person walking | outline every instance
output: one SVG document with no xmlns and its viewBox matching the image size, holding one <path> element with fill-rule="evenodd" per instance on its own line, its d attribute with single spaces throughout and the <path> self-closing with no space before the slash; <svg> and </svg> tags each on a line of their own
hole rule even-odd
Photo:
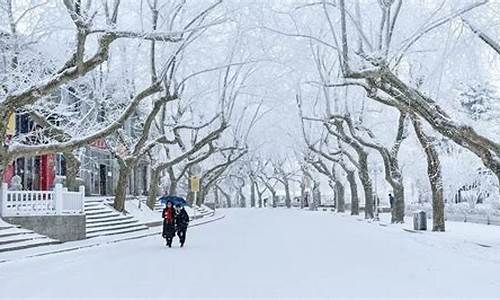
<svg viewBox="0 0 500 300">
<path fill-rule="evenodd" d="M 189 222 L 189 217 L 185 209 L 181 206 L 177 206 L 176 209 L 177 214 L 176 215 L 176 226 L 177 234 L 179 238 L 180 242 L 180 246 L 183 247 L 184 244 L 186 239 L 186 234 Z"/>
<path fill-rule="evenodd" d="M 391 210 L 394 208 L 394 198 L 392 194 L 390 192 L 389 195 L 389 202 Z"/>
<path fill-rule="evenodd" d="M 175 235 L 175 211 L 172 202 L 168 201 L 166 207 L 163 211 L 162 215 L 163 219 L 163 230 L 162 235 L 166 240 L 166 245 L 171 248 L 173 238 Z"/>
</svg>

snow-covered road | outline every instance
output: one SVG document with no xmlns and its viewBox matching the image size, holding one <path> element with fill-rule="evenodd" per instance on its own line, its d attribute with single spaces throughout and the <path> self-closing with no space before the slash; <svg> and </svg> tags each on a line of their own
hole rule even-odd
<svg viewBox="0 0 500 300">
<path fill-rule="evenodd" d="M 187 247 L 167 249 L 159 236 L 123 242 L 106 246 L 0 264 L 0 297 L 112 297 L 257 297 L 261 296 L 272 297 L 332 297 L 347 296 L 370 297 L 418 297 L 422 296 L 443 297 L 478 297 L 483 296 L 498 297 L 500 293 L 500 266 L 499 262 L 468 255 L 452 244 L 435 245 L 435 238 L 424 244 L 418 235 L 359 221 L 349 216 L 340 216 L 327 213 L 280 209 L 233 209 L 224 211 L 226 218 L 218 222 L 189 229 Z"/>
</svg>

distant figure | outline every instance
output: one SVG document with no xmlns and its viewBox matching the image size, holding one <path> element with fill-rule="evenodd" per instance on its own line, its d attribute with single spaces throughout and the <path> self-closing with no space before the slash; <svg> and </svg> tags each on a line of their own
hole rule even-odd
<svg viewBox="0 0 500 300">
<path fill-rule="evenodd" d="M 176 209 L 176 226 L 177 234 L 179 238 L 180 242 L 180 246 L 183 247 L 184 244 L 186 239 L 186 234 L 189 222 L 189 217 L 185 209 L 181 206 L 177 206 Z"/>
<path fill-rule="evenodd" d="M 393 209 L 394 205 L 394 198 L 392 194 L 390 192 L 389 194 L 389 198 L 390 208 Z"/>
<path fill-rule="evenodd" d="M 166 245 L 171 248 L 173 238 L 175 235 L 175 211 L 172 202 L 168 201 L 166 207 L 163 211 L 162 215 L 163 219 L 163 230 L 162 235 L 166 240 Z"/>
<path fill-rule="evenodd" d="M 264 207 L 267 207 L 267 199 L 266 197 L 263 201 Z"/>
</svg>

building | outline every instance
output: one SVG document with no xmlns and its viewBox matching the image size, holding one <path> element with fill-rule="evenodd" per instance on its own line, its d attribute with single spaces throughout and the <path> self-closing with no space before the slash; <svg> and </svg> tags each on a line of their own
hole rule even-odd
<svg viewBox="0 0 500 300">
<path fill-rule="evenodd" d="M 3 181 L 9 183 L 11 182 L 13 176 L 17 175 L 21 177 L 21 183 L 24 190 L 49 190 L 53 189 L 56 175 L 64 173 L 64 165 L 60 163 L 62 159 L 61 155 L 41 155 L 43 156 L 25 157 L 19 158 L 17 159 L 9 165 L 4 175 Z M 21 112 L 12 115 L 8 125 L 8 133 L 10 138 L 19 134 L 26 134 L 32 131 L 36 126 L 27 114 Z"/>
<path fill-rule="evenodd" d="M 109 149 L 105 139 L 100 139 L 77 151 L 77 155 L 81 164 L 79 172 L 79 178 L 86 189 L 88 195 L 112 196 L 116 187 L 118 176 L 118 165 L 113 155 Z M 53 190 L 57 176 L 64 180 L 66 173 L 66 164 L 64 155 L 60 154 L 51 154 L 39 156 L 18 158 L 10 164 L 4 173 L 3 181 L 10 184 L 13 176 L 18 175 L 21 179 L 21 185 L 24 190 Z M 140 160 L 129 178 L 128 193 L 135 195 L 147 195 L 149 180 L 150 168 L 148 160 Z M 9 118 L 8 131 L 9 139 L 17 135 L 27 134 L 35 130 L 38 125 L 33 122 L 27 113 L 19 112 Z M 132 128 L 129 121 L 127 128 Z M 64 92 L 59 95 L 64 98 Z M 85 108 L 79 107 L 84 112 Z"/>
</svg>

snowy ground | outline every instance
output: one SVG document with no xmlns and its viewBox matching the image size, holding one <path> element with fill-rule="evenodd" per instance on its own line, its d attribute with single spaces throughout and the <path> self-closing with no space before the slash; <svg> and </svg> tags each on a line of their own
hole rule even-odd
<svg viewBox="0 0 500 300">
<path fill-rule="evenodd" d="M 485 248 L 451 234 L 409 233 L 396 226 L 382 227 L 375 223 L 371 224 L 353 217 L 320 212 L 280 209 L 233 209 L 224 211 L 225 219 L 189 230 L 187 247 L 170 249 L 156 236 L 43 257 L 39 257 L 0 264 L 0 297 L 136 297 L 277 297 L 336 297 L 347 296 L 370 297 L 485 297 L 498 297 L 500 293 L 500 247 Z"/>
</svg>

